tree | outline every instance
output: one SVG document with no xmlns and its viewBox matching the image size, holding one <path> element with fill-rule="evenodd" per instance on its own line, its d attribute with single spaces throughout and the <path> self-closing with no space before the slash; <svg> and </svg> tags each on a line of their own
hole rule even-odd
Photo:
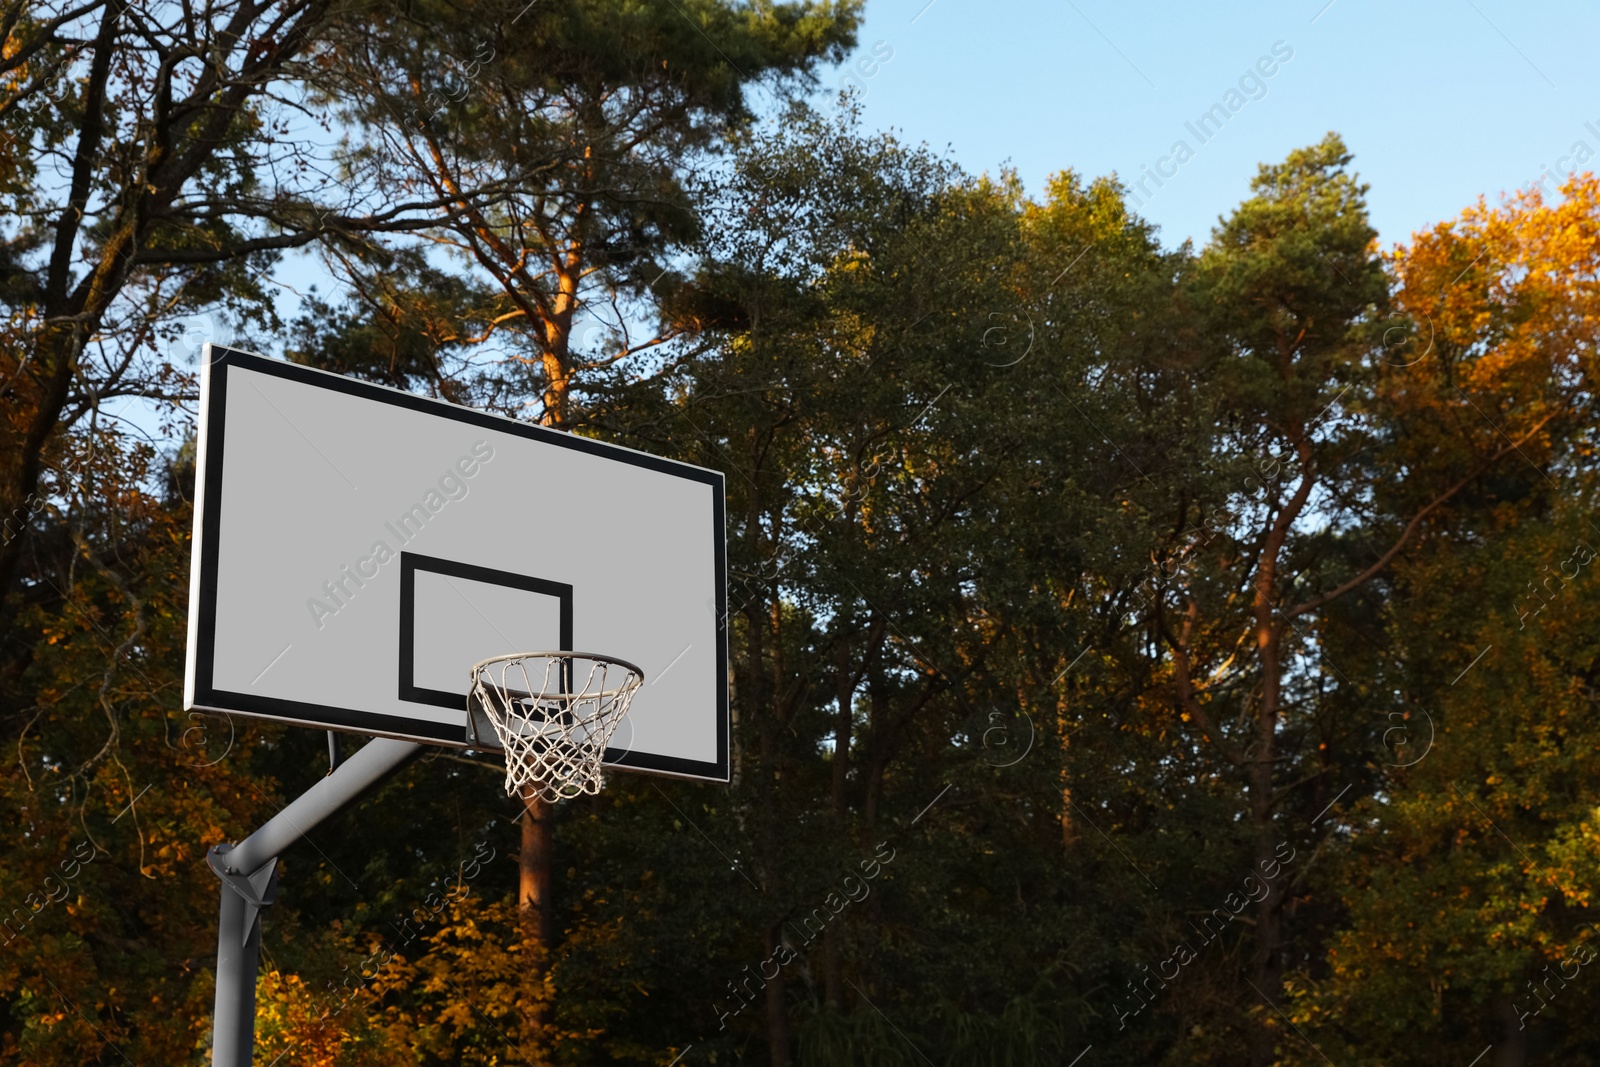
<svg viewBox="0 0 1600 1067">
<path fill-rule="evenodd" d="M 350 166 L 371 175 L 377 191 L 395 199 L 425 194 L 441 204 L 423 240 L 478 282 L 469 292 L 441 280 L 434 287 L 442 299 L 401 298 L 393 259 L 341 258 L 359 306 L 394 324 L 388 335 L 424 342 L 391 346 L 390 374 L 415 375 L 454 399 L 486 396 L 509 414 L 523 415 L 538 395 L 538 421 L 564 430 L 581 425 L 586 413 L 571 401 L 576 382 L 635 371 L 654 349 L 700 325 L 692 299 L 662 259 L 691 252 L 700 221 L 688 186 L 694 165 L 750 116 L 744 96 L 760 80 L 804 81 L 819 62 L 841 58 L 852 43 L 860 4 L 788 3 L 754 10 L 714 0 L 679 6 L 584 1 L 537 4 L 488 1 L 410 3 L 396 21 L 346 24 L 344 78 L 327 98 L 360 133 L 350 152 Z M 523 940 L 547 953 L 558 934 L 551 887 L 554 810 L 529 788 L 520 859 Z M 462 367 L 454 379 L 439 373 L 440 350 L 482 350 L 488 345 L 506 369 Z M 584 317 L 608 325 L 598 350 L 582 351 L 573 338 Z M 306 329 L 303 352 L 352 347 Z M 401 258 L 411 271 L 436 279 L 425 258 Z M 651 317 L 660 323 L 641 340 L 632 332 Z M 460 68 L 436 62 L 440 54 L 459 58 Z M 380 364 L 357 353 L 354 367 Z M 459 317 L 464 297 L 475 313 Z"/>
<path fill-rule="evenodd" d="M 376 229 L 404 229 L 413 210 L 437 203 L 391 200 L 370 213 L 358 210 L 359 190 L 342 199 L 318 199 L 330 189 L 316 170 L 324 162 L 290 120 L 298 108 L 283 98 L 305 90 L 305 77 L 328 60 L 328 36 L 341 7 L 327 0 L 209 5 L 201 16 L 181 6 L 148 10 L 116 0 L 75 5 L 9 3 L 4 10 L 6 85 L 0 92 L 0 185 L 8 216 L 0 293 L 8 312 L 3 374 L 10 398 L 0 458 L 0 511 L 12 518 L 26 511 L 48 466 L 61 461 L 64 436 L 108 401 L 133 397 L 168 405 L 193 394 L 186 373 L 164 358 L 178 315 L 215 304 L 260 322 L 274 322 L 260 274 L 282 252 L 335 233 L 350 239 Z M 17 612 L 48 592 L 18 581 L 27 535 L 0 544 L 0 688 L 24 667 L 31 638 L 13 631 Z"/>
<path fill-rule="evenodd" d="M 1049 205 L 1025 205 L 1014 182 L 967 179 L 926 152 L 801 111 L 739 156 L 714 269 L 702 286 L 728 307 L 715 349 L 683 368 L 674 404 L 639 407 L 648 446 L 729 470 L 737 760 L 732 811 L 696 824 L 718 840 L 743 843 L 731 856 L 756 884 L 729 891 L 748 906 L 745 961 L 789 958 L 748 989 L 715 992 L 738 1040 L 763 1040 L 772 1063 L 825 1062 L 912 1055 L 905 1042 L 966 1062 L 1011 1049 L 1019 1062 L 1058 1062 L 1087 1010 L 1060 944 L 1089 942 L 1073 933 L 1101 890 L 1061 852 L 1064 671 L 1081 648 L 1063 649 L 1060 634 L 1087 628 L 1086 568 L 1111 561 L 1114 543 L 1080 532 L 1115 530 L 1132 469 L 1093 426 L 1127 418 L 1139 406 L 1115 387 L 1133 322 L 1161 321 L 1160 302 L 1173 296 L 1172 265 L 1108 183 L 1058 182 Z M 844 872 L 886 840 L 901 858 L 859 907 L 806 936 L 795 932 L 829 890 L 820 872 Z M 993 908 L 1014 897 L 1053 935 L 1017 941 Z M 1018 701 L 1036 716 L 1038 755 L 1021 767 L 999 767 L 1003 732 L 1023 751 L 1031 730 Z M 1171 445 L 1160 424 L 1135 417 L 1152 453 Z M 1145 402 L 1160 407 L 1154 375 L 1144 374 Z M 1098 254 L 1068 276 L 1086 241 Z M 1017 820 L 994 813 L 1019 804 L 1034 814 Z"/>
<path fill-rule="evenodd" d="M 260 990 L 262 1050 L 298 1063 L 664 1063 L 687 1050 L 725 1062 L 1074 1063 L 1091 1044 L 1102 1063 L 1447 1063 L 1593 1060 L 1586 966 L 1593 959 L 1595 614 L 1583 587 L 1594 556 L 1593 408 L 1600 190 L 1593 178 L 1469 211 L 1382 258 L 1344 145 L 1334 136 L 1268 167 L 1203 249 L 1164 250 L 1112 181 L 1061 174 L 1035 199 L 1009 173 L 976 179 L 930 151 L 797 107 L 762 131 L 744 101 L 758 82 L 789 89 L 850 45 L 859 8 L 817 5 L 409 2 L 385 25 L 341 2 L 159 9 L 92 0 L 79 9 L 13 5 L 0 58 L 0 191 L 12 208 L 0 276 L 7 336 L 0 692 L 17 770 L 0 780 L 13 819 L 0 829 L 0 1061 L 54 1065 L 101 1058 L 184 1063 L 203 1057 L 216 884 L 199 858 L 322 774 L 320 735 L 178 715 L 193 446 L 182 444 L 189 369 L 161 343 L 175 315 L 206 307 L 276 329 L 265 270 L 280 252 L 318 243 L 346 291 L 306 303 L 291 358 L 722 469 L 728 476 L 734 775 L 730 788 L 612 775 L 605 793 L 562 814 L 498 797 L 488 761 L 436 752 L 289 855 Z M 109 402 L 138 396 L 154 414 L 118 418 Z"/>
<path fill-rule="evenodd" d="M 7 776 L 7 906 L 28 929 L 9 954 L 0 988 L 16 1026 L 7 1029 L 3 1056 L 30 1062 L 80 1062 L 84 1050 L 113 1046 L 168 1063 L 186 1057 L 199 1038 L 188 1020 L 205 1017 L 206 930 L 215 895 L 197 861 L 223 824 L 248 825 L 270 803 L 270 781 L 256 782 L 245 770 L 255 732 L 239 728 L 237 761 L 216 767 L 201 741 L 225 748 L 228 724 L 176 719 L 188 516 L 181 457 L 162 457 L 136 439 L 142 423 L 170 425 L 193 387 L 186 369 L 166 358 L 176 315 L 213 304 L 270 321 L 259 273 L 272 255 L 344 225 L 336 204 L 319 203 L 299 166 L 308 165 L 306 143 L 287 134 L 286 89 L 318 54 L 336 5 L 320 1 L 157 6 L 93 0 L 82 4 L 8 3 L 0 11 L 0 194 L 6 201 L 0 296 L 6 310 L 0 368 L 6 399 L 0 445 L 0 712 L 16 754 L 17 772 Z M 395 213 L 360 225 L 399 224 L 407 205 L 388 205 Z M 151 417 L 122 419 L 131 401 L 150 405 Z"/>
<path fill-rule="evenodd" d="M 1600 186 L 1587 174 L 1569 181 L 1556 204 L 1531 191 L 1493 208 L 1481 202 L 1453 221 L 1419 233 L 1392 257 L 1399 305 L 1415 325 L 1381 370 L 1394 414 L 1396 459 L 1383 509 L 1403 515 L 1416 499 L 1399 474 L 1433 465 L 1463 467 L 1511 438 L 1517 452 L 1426 524 L 1389 586 L 1382 623 L 1394 663 L 1385 666 L 1386 720 L 1410 737 L 1409 753 L 1386 761 L 1368 797 L 1345 810 L 1335 833 L 1345 844 L 1327 880 L 1348 913 L 1322 967 L 1298 977 L 1297 1021 L 1349 1062 L 1433 1062 L 1439 1056 L 1475 1056 L 1492 1043 L 1493 1062 L 1510 1067 L 1548 1057 L 1587 1063 L 1596 1039 L 1577 976 L 1592 953 L 1594 743 L 1591 734 L 1596 623 L 1584 585 L 1595 539 L 1593 425 L 1595 235 L 1600 224 Z"/>
</svg>

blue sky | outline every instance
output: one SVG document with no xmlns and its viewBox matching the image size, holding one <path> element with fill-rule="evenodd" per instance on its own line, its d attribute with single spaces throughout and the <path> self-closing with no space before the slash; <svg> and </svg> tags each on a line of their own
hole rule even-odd
<svg viewBox="0 0 1600 1067">
<path fill-rule="evenodd" d="M 843 84 L 858 88 L 865 124 L 943 149 L 974 174 L 1013 165 L 1031 194 L 1041 195 L 1048 175 L 1064 169 L 1137 181 L 1149 166 L 1171 174 L 1158 189 L 1149 180 L 1135 210 L 1159 226 L 1163 243 L 1204 242 L 1217 217 L 1242 201 L 1257 167 L 1337 129 L 1355 154 L 1355 167 L 1369 184 L 1372 219 L 1385 246 L 1458 213 L 1482 194 L 1491 200 L 1574 164 L 1573 149 L 1581 142 L 1593 156 L 1582 169 L 1600 169 L 1600 70 L 1592 53 L 1600 35 L 1600 5 L 1558 0 L 1519 4 L 1511 0 L 1331 0 L 1128 4 L 1104 0 L 868 0 L 857 53 L 845 66 L 822 72 L 815 103 L 830 104 Z M 233 340 L 231 326 L 214 316 L 194 316 L 194 336 L 177 347 L 192 353 L 200 340 Z M 273 275 L 301 286 L 327 276 L 308 256 L 295 256 Z M 1190 127 L 1214 105 L 1240 104 L 1202 144 Z M 1182 139 L 1193 155 L 1177 166 L 1171 149 Z M 292 316 L 294 295 L 286 290 L 279 304 Z"/>
<path fill-rule="evenodd" d="M 945 150 L 974 173 L 1014 165 L 1031 194 L 1041 194 L 1048 175 L 1069 168 L 1089 176 L 1118 173 L 1125 182 L 1158 165 L 1170 175 L 1137 210 L 1160 227 L 1164 243 L 1203 242 L 1217 218 L 1245 197 L 1256 166 L 1337 129 L 1355 154 L 1355 167 L 1369 184 L 1373 221 L 1385 246 L 1457 213 L 1481 194 L 1491 199 L 1577 164 L 1571 153 L 1579 141 L 1597 157 L 1577 169 L 1600 169 L 1600 71 L 1593 54 L 1600 37 L 1600 6 L 1570 2 L 1515 3 L 1510 0 L 1430 0 L 1420 3 L 1308 0 L 1272 3 L 1118 3 L 1113 0 L 869 0 L 856 58 L 869 62 L 826 72 L 820 97 L 835 93 L 849 70 L 859 79 L 865 123 Z M 1203 144 L 1186 126 L 1214 105 L 1243 101 Z M 1263 56 L 1273 73 L 1226 99 Z M 1179 166 L 1171 151 L 1180 138 L 1193 154 Z M 1277 43 L 1293 57 L 1275 64 L 1271 53 Z"/>
</svg>

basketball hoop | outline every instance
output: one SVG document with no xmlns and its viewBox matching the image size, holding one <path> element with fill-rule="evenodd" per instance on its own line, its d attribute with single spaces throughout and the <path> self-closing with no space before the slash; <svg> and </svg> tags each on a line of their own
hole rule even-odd
<svg viewBox="0 0 1600 1067">
<path fill-rule="evenodd" d="M 583 794 L 597 794 L 603 785 L 602 766 L 607 744 L 644 679 L 641 668 L 613 657 L 565 651 L 505 654 L 481 661 L 471 668 L 472 684 L 468 699 L 469 731 L 478 711 L 487 717 L 504 751 L 506 767 L 505 787 L 508 795 L 517 795 L 527 786 L 551 803 Z"/>
</svg>

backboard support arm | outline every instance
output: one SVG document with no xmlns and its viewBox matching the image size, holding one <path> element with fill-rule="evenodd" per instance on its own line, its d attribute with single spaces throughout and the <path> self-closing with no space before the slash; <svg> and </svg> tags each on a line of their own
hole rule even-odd
<svg viewBox="0 0 1600 1067">
<path fill-rule="evenodd" d="M 253 1051 L 256 988 L 261 935 L 260 911 L 274 902 L 277 880 L 276 863 L 283 850 L 421 753 L 425 746 L 418 743 L 378 737 L 367 744 L 237 845 L 218 844 L 208 851 L 207 863 L 221 881 L 218 948 L 213 1029 L 213 1067 L 250 1067 Z"/>
</svg>

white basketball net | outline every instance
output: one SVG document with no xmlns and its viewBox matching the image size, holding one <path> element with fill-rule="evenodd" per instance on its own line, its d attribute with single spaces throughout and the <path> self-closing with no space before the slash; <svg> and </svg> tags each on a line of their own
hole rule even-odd
<svg viewBox="0 0 1600 1067">
<path fill-rule="evenodd" d="M 505 788 L 509 796 L 522 794 L 524 787 L 552 802 L 585 794 L 598 794 L 602 786 L 602 762 L 608 742 L 643 681 L 643 671 L 623 661 L 573 652 L 537 652 L 496 657 L 473 665 L 469 705 L 485 713 L 503 747 L 506 766 Z"/>
</svg>

